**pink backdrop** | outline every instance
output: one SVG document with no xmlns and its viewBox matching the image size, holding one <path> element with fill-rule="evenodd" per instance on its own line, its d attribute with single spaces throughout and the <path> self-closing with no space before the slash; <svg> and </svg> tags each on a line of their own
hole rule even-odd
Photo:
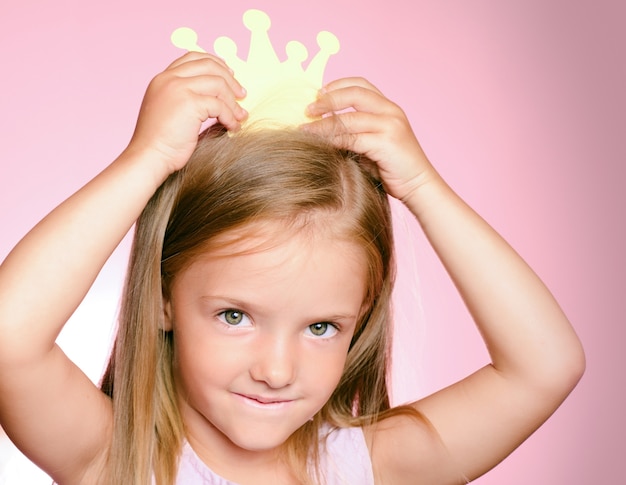
<svg viewBox="0 0 626 485">
<path fill-rule="evenodd" d="M 329 62 L 327 79 L 354 74 L 367 77 L 405 108 L 427 153 L 457 191 L 505 235 L 551 287 L 583 339 L 588 357 L 588 370 L 580 385 L 552 419 L 498 468 L 475 482 L 484 485 L 617 483 L 623 475 L 623 438 L 626 433 L 624 378 L 626 333 L 624 273 L 626 269 L 624 208 L 626 80 L 626 8 L 620 0 L 528 0 L 519 3 L 494 0 L 281 1 L 257 0 L 230 2 L 139 0 L 110 0 L 106 2 L 5 0 L 0 10 L 0 104 L 3 157 L 0 179 L 0 259 L 34 223 L 115 157 L 127 144 L 147 81 L 180 53 L 168 41 L 172 29 L 187 25 L 199 31 L 201 45 L 209 49 L 217 35 L 229 34 L 248 46 L 240 15 L 250 6 L 266 10 L 273 20 L 272 38 L 277 49 L 295 37 L 314 49 L 314 36 L 320 28 L 332 31 L 341 39 L 342 52 Z M 466 375 L 486 362 L 486 354 L 464 308 L 438 262 L 408 217 L 398 225 L 402 272 L 399 296 L 399 333 L 394 380 L 397 401 L 416 398 Z M 124 264 L 126 245 L 113 257 L 61 340 L 64 347 L 97 380 L 107 350 Z M 0 477 L 9 452 L 0 446 Z M 412 256 L 404 249 L 411 240 L 420 245 Z M 406 303 L 419 292 L 419 305 Z"/>
</svg>

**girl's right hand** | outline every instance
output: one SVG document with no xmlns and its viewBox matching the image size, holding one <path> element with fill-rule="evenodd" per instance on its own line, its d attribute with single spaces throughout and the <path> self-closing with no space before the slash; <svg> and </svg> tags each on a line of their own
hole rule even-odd
<svg viewBox="0 0 626 485">
<path fill-rule="evenodd" d="M 82 301 L 105 262 L 138 218 L 156 189 L 169 174 L 183 167 L 195 149 L 202 123 L 213 117 L 230 130 L 236 130 L 245 113 L 236 101 L 246 94 L 223 61 L 209 54 L 190 53 L 181 57 L 153 80 L 147 90 L 133 137 L 126 151 L 92 180 L 53 211 L 22 239 L 0 266 L 0 420 L 7 433 L 20 449 L 51 476 L 56 483 L 98 483 L 111 446 L 113 419 L 112 402 L 54 344 L 65 323 Z"/>
<path fill-rule="evenodd" d="M 186 164 L 196 146 L 202 123 L 211 118 L 216 119 L 230 131 L 237 131 L 240 127 L 240 122 L 246 118 L 247 112 L 237 103 L 237 99 L 243 98 L 246 92 L 234 77 L 232 72 L 222 60 L 211 54 L 190 52 L 175 61 L 152 80 L 146 91 L 135 130 L 127 151 L 137 151 L 161 162 L 168 174 L 175 172 Z"/>
</svg>

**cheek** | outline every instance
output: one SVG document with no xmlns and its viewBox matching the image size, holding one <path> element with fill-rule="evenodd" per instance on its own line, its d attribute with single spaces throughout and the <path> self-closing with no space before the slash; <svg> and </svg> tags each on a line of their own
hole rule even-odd
<svg viewBox="0 0 626 485">
<path fill-rule="evenodd" d="M 334 352 L 322 356 L 317 355 L 311 359 L 307 364 L 307 369 L 306 373 L 307 379 L 311 386 L 317 388 L 319 392 L 328 397 L 329 397 L 337 386 L 343 374 L 346 358 L 347 349 L 345 352 Z"/>
<path fill-rule="evenodd" d="M 203 334 L 190 334 L 175 330 L 173 345 L 173 368 L 176 381 L 184 385 L 188 391 L 194 388 L 202 388 L 210 385 L 228 382 L 235 375 L 241 371 L 242 363 L 241 355 L 224 342 L 218 345 L 215 339 Z"/>
</svg>

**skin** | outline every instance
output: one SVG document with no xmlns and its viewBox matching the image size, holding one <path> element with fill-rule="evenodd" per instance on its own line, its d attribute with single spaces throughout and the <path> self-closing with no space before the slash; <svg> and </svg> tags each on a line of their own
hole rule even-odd
<svg viewBox="0 0 626 485">
<path fill-rule="evenodd" d="M 484 339 L 492 362 L 458 383 L 412 404 L 429 419 L 444 446 L 438 445 L 419 423 L 397 416 L 366 429 L 377 484 L 456 484 L 479 476 L 497 464 L 542 424 L 568 395 L 582 375 L 585 363 L 581 345 L 569 322 L 546 287 L 513 249 L 446 184 L 424 154 L 402 110 L 363 78 L 348 78 L 329 83 L 309 110 L 316 116 L 340 110 L 341 124 L 324 118 L 302 128 L 332 136 L 336 144 L 366 154 L 375 162 L 387 193 L 401 200 L 415 216 L 458 289 Z M 9 436 L 24 452 L 62 484 L 95 483 L 111 436 L 111 403 L 55 345 L 56 336 L 85 295 L 101 267 L 138 216 L 152 194 L 169 174 L 183 167 L 193 151 L 202 122 L 213 117 L 235 131 L 246 115 L 236 102 L 246 94 L 222 61 L 208 54 L 190 53 L 179 59 L 153 80 L 147 91 L 133 138 L 127 149 L 110 166 L 50 214 L 21 241 L 0 267 L 0 422 Z M 177 312 L 173 298 L 170 312 Z"/>
<path fill-rule="evenodd" d="M 457 288 L 483 337 L 492 362 L 463 380 L 413 404 L 432 423 L 448 453 L 440 447 L 430 445 L 417 424 L 406 423 L 404 418 L 392 419 L 368 431 L 371 442 L 376 441 L 372 457 L 378 483 L 415 483 L 415 477 L 419 477 L 419 483 L 462 483 L 480 476 L 505 458 L 551 415 L 575 386 L 584 371 L 585 361 L 581 344 L 565 315 L 549 291 L 533 271 L 496 231 L 492 228 L 447 185 L 426 157 L 400 107 L 390 101 L 372 84 L 361 78 L 348 78 L 327 85 L 309 111 L 315 116 L 352 107 L 355 111 L 340 115 L 345 130 L 334 135 L 336 144 L 367 155 L 376 162 L 387 192 L 404 203 L 415 216 Z M 307 129 L 330 136 L 333 127 L 327 119 L 311 124 Z"/>
<path fill-rule="evenodd" d="M 276 448 L 322 408 L 339 382 L 365 294 L 366 275 L 365 257 L 356 245 L 327 236 L 317 237 L 313 245 L 300 233 L 260 251 L 243 252 L 251 246 L 234 248 L 236 256 L 208 254 L 196 261 L 175 279 L 166 309 L 166 326 L 174 331 L 175 353 L 175 378 L 178 385 L 179 406 L 188 430 L 188 440 L 199 456 L 216 472 L 238 483 L 264 483 L 259 476 L 259 463 L 269 464 L 267 483 L 280 483 L 274 475 L 282 473 L 276 461 Z M 273 222 L 267 229 L 269 234 L 279 234 L 282 226 Z"/>
</svg>

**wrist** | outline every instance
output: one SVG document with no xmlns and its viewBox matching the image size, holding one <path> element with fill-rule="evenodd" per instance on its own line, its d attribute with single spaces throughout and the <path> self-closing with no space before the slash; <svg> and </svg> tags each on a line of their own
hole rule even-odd
<svg viewBox="0 0 626 485">
<path fill-rule="evenodd" d="M 167 178 L 175 170 L 170 167 L 166 160 L 165 156 L 157 150 L 147 147 L 140 147 L 131 143 L 120 155 L 114 163 L 130 167 L 135 167 L 142 172 L 142 180 L 150 184 L 151 190 L 155 191 Z"/>
<path fill-rule="evenodd" d="M 406 194 L 400 199 L 417 218 L 421 220 L 425 212 L 431 209 L 441 205 L 444 201 L 457 196 L 437 171 L 433 167 L 430 170 L 423 172 L 406 185 Z"/>
</svg>

